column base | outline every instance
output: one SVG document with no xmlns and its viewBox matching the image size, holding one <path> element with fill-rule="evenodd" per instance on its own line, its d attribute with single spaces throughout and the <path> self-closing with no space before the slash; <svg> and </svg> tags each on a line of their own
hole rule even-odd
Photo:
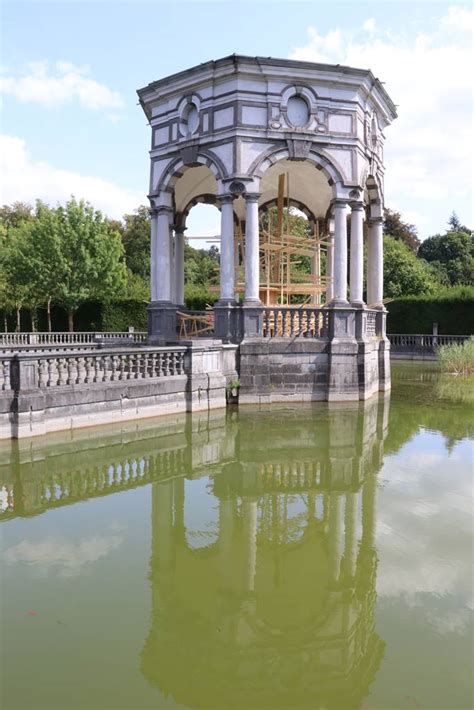
<svg viewBox="0 0 474 710">
<path fill-rule="evenodd" d="M 241 337 L 244 338 L 261 337 L 263 333 L 263 314 L 264 310 L 262 302 L 258 299 L 245 299 L 241 309 Z"/>
<path fill-rule="evenodd" d="M 328 303 L 328 307 L 333 308 L 349 308 L 350 306 L 349 302 L 348 300 L 333 298 L 329 304 Z"/>
<path fill-rule="evenodd" d="M 178 337 L 177 326 L 177 314 L 178 306 L 170 301 L 151 301 L 147 307 L 148 315 L 148 334 L 147 343 L 151 345 L 159 345 L 166 344 L 167 341 L 176 341 Z"/>
<path fill-rule="evenodd" d="M 236 342 L 238 339 L 239 323 L 239 312 L 238 305 L 234 299 L 220 299 L 214 306 L 214 336 L 226 342 Z"/>
</svg>

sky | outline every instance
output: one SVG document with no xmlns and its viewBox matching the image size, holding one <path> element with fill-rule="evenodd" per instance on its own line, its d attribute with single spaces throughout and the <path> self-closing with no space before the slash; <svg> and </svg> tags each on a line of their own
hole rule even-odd
<svg viewBox="0 0 474 710">
<path fill-rule="evenodd" d="M 209 60 L 235 53 L 330 62 L 371 69 L 382 82 L 398 108 L 398 118 L 385 132 L 385 206 L 400 212 L 404 220 L 415 224 L 422 239 L 445 230 L 450 213 L 455 210 L 462 222 L 472 227 L 473 141 L 473 98 L 471 66 L 473 58 L 473 6 L 467 2 L 339 2 L 256 0 L 202 2 L 175 0 L 99 0 L 95 2 L 59 0 L 55 2 L 3 0 L 1 24 L 0 88 L 2 107 L 0 134 L 1 204 L 42 199 L 52 204 L 66 201 L 71 194 L 86 199 L 110 217 L 119 218 L 147 201 L 150 129 L 137 102 L 136 90 L 152 81 Z M 198 205 L 189 216 L 188 234 L 216 234 L 220 230 L 217 209 Z"/>
</svg>

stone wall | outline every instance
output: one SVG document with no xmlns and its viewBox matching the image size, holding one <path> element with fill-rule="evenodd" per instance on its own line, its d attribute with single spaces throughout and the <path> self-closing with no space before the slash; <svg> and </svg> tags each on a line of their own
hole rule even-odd
<svg viewBox="0 0 474 710">
<path fill-rule="evenodd" d="M 302 401 L 348 401 L 368 398 L 380 390 L 390 389 L 389 349 L 384 339 L 375 338 L 366 340 L 346 339 L 323 340 L 274 338 L 270 339 L 246 339 L 240 346 L 240 386 L 239 404 Z"/>
<path fill-rule="evenodd" d="M 236 346 L 203 341 L 172 348 L 137 348 L 133 350 L 113 350 L 35 355 L 20 353 L 2 357 L 0 364 L 0 438 L 21 438 L 55 431 L 182 412 L 207 410 L 226 406 L 226 384 L 237 378 L 236 365 Z"/>
</svg>

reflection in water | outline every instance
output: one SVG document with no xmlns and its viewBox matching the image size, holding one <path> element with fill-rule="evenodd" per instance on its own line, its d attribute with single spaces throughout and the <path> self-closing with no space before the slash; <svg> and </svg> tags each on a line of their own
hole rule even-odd
<svg viewBox="0 0 474 710">
<path fill-rule="evenodd" d="M 304 419 L 293 411 L 283 411 L 279 420 L 271 413 L 260 412 L 231 421 L 214 441 L 216 463 L 228 458 L 219 475 L 211 478 L 209 492 L 218 508 L 218 527 L 215 541 L 201 548 L 191 547 L 186 534 L 184 479 L 178 478 L 153 484 L 151 581 L 152 599 L 151 629 L 142 653 L 142 671 L 147 679 L 178 702 L 190 707 L 316 707 L 359 708 L 383 656 L 384 644 L 376 633 L 374 620 L 376 559 L 374 544 L 376 476 L 380 466 L 388 412 L 388 397 L 363 405 L 332 410 L 319 421 Z"/>
<path fill-rule="evenodd" d="M 82 431 L 2 445 L 0 461 L 0 520 L 4 520 L 7 603 L 2 610 L 9 652 L 6 663 L 9 707 L 67 708 L 68 683 L 56 684 L 62 668 L 77 693 L 77 707 L 158 707 L 311 708 L 409 707 L 424 697 L 420 707 L 465 707 L 469 693 L 463 669 L 469 659 L 467 623 L 462 629 L 468 594 L 465 522 L 468 438 L 472 433 L 472 418 L 464 386 L 431 373 L 413 366 L 394 370 L 394 394 L 355 404 L 274 407 L 166 418 L 89 432 Z M 29 609 L 40 609 L 41 633 L 21 621 Z M 25 686 L 23 656 L 40 643 Z M 44 702 L 32 703 L 28 688 Z"/>
</svg>

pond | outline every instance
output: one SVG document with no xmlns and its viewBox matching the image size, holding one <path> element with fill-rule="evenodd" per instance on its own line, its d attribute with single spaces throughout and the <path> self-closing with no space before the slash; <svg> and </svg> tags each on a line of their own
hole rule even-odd
<svg viewBox="0 0 474 710">
<path fill-rule="evenodd" d="M 252 407 L 188 416 L 181 415 L 3 444 L 0 462 L 2 693 L 2 710 L 139 710 L 146 708 L 331 709 L 472 708 L 472 429 L 473 382 L 439 376 L 434 366 L 398 365 L 393 368 L 393 391 L 362 403 Z"/>
</svg>

